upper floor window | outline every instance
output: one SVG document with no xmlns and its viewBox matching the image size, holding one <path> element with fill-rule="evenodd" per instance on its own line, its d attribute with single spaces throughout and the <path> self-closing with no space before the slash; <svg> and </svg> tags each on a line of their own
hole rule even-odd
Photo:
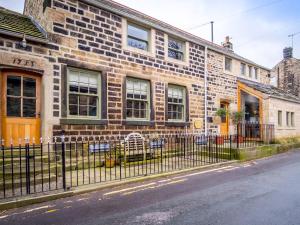
<svg viewBox="0 0 300 225">
<path fill-rule="evenodd" d="M 168 120 L 179 121 L 184 121 L 185 119 L 185 115 L 186 103 L 185 98 L 186 94 L 186 90 L 185 88 L 180 86 L 170 85 L 168 88 Z"/>
<path fill-rule="evenodd" d="M 278 112 L 278 126 L 282 126 L 282 112 L 280 109 Z"/>
<path fill-rule="evenodd" d="M 252 74 L 252 66 L 248 66 L 248 74 L 251 79 L 253 75 Z"/>
<path fill-rule="evenodd" d="M 149 119 L 150 111 L 150 85 L 149 81 L 132 78 L 127 78 L 126 83 L 126 118 L 128 119 L 141 120 L 147 120 Z"/>
<path fill-rule="evenodd" d="M 232 59 L 227 57 L 225 57 L 225 70 L 228 71 L 232 71 Z"/>
<path fill-rule="evenodd" d="M 254 68 L 254 76 L 257 81 L 258 78 L 258 69 L 256 68 Z"/>
<path fill-rule="evenodd" d="M 168 57 L 179 60 L 183 61 L 184 59 L 184 42 L 174 39 L 169 37 L 168 42 Z"/>
<path fill-rule="evenodd" d="M 242 63 L 241 64 L 240 71 L 241 69 L 240 73 L 241 71 L 241 75 L 245 76 L 246 74 L 246 64 Z"/>
<path fill-rule="evenodd" d="M 100 74 L 92 71 L 69 68 L 68 73 L 68 104 L 68 116 L 73 117 L 91 118 L 100 117 L 99 113 L 100 111 L 100 103 L 99 99 L 100 91 Z"/>
<path fill-rule="evenodd" d="M 149 51 L 149 35 L 150 31 L 146 28 L 133 24 L 128 24 L 127 29 L 128 27 L 127 36 L 127 42 L 128 46 L 147 51 Z"/>
</svg>

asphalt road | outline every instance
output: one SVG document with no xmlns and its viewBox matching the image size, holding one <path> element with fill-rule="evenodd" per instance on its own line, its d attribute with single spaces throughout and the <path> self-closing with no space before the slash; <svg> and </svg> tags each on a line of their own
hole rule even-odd
<svg viewBox="0 0 300 225">
<path fill-rule="evenodd" d="M 300 224 L 300 151 L 293 151 L 270 158 L 247 163 L 228 166 L 203 172 L 194 172 L 158 179 L 113 189 L 100 191 L 17 209 L 0 212 L 0 224 L 13 225 L 102 225 L 114 225 L 118 224 L 127 225 L 169 224 L 176 225 L 192 224 L 203 225 L 293 225 Z"/>
</svg>

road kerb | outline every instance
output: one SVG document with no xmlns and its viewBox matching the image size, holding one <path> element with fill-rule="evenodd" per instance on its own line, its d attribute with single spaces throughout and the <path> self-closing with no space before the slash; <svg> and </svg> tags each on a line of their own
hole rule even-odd
<svg viewBox="0 0 300 225">
<path fill-rule="evenodd" d="M 0 211 L 16 208 L 22 207 L 30 205 L 35 204 L 51 201 L 63 198 L 71 197 L 73 196 L 87 193 L 101 190 L 109 188 L 113 188 L 118 187 L 124 185 L 140 182 L 151 180 L 156 178 L 165 177 L 178 174 L 185 173 L 197 170 L 208 170 L 208 169 L 221 167 L 227 165 L 233 164 L 239 162 L 236 160 L 225 162 L 209 165 L 179 170 L 174 171 L 165 173 L 149 175 L 148 176 L 138 177 L 128 179 L 119 181 L 114 181 L 104 184 L 95 184 L 87 186 L 83 186 L 73 190 L 65 191 L 66 192 L 52 194 L 41 196 L 21 199 L 8 202 L 0 203 Z"/>
</svg>

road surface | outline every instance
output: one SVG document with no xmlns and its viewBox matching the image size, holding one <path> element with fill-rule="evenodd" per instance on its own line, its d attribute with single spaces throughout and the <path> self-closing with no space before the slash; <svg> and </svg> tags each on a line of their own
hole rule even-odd
<svg viewBox="0 0 300 225">
<path fill-rule="evenodd" d="M 294 151 L 273 157 L 242 164 L 236 164 L 206 171 L 197 171 L 124 186 L 108 190 L 99 191 L 22 208 L 0 212 L 0 224 L 13 225 L 113 225 L 121 224 L 126 225 L 148 225 L 157 224 L 180 225 L 228 225 L 295 225 L 300 224 L 300 151 Z"/>
</svg>

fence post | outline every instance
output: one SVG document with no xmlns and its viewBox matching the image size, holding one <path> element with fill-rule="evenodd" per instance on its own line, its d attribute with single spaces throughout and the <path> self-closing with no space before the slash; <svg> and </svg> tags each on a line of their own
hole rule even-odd
<svg viewBox="0 0 300 225">
<path fill-rule="evenodd" d="M 30 156 L 29 147 L 30 149 L 29 145 L 29 141 L 26 137 L 25 142 L 25 149 L 26 165 L 26 172 L 25 170 L 26 176 L 26 194 L 30 194 L 30 181 L 31 183 L 30 178 Z"/>
<path fill-rule="evenodd" d="M 64 133 L 66 132 L 62 131 L 61 141 L 62 145 L 62 178 L 63 184 L 63 188 L 66 192 L 66 161 L 65 156 L 66 158 L 65 149 L 65 137 Z"/>
<path fill-rule="evenodd" d="M 239 123 L 237 123 L 237 132 L 236 139 L 237 149 L 239 149 Z"/>
<path fill-rule="evenodd" d="M 229 138 L 230 144 L 230 160 L 232 160 L 232 136 L 231 134 Z"/>
</svg>

